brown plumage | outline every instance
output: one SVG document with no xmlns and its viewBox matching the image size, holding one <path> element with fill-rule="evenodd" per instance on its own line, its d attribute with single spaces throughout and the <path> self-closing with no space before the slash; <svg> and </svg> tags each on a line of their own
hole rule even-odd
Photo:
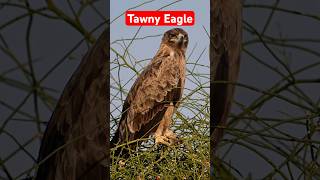
<svg viewBox="0 0 320 180">
<path fill-rule="evenodd" d="M 242 29 L 242 5 L 240 0 L 215 0 L 211 2 L 211 12 L 210 16 L 211 20 L 210 25 L 211 30 L 210 55 L 210 60 L 211 74 L 213 77 L 210 83 L 210 94 L 212 99 L 210 107 L 211 116 L 213 120 L 211 126 L 211 143 L 212 157 L 223 134 L 223 129 L 215 126 L 224 126 L 228 117 L 233 98 L 235 86 L 231 83 L 237 82 L 240 63 Z M 220 83 L 217 81 L 226 81 L 230 83 Z"/>
<path fill-rule="evenodd" d="M 101 165 L 101 161 L 107 157 L 106 153 L 107 145 L 106 141 L 108 130 L 106 126 L 107 114 L 107 97 L 108 91 L 107 87 L 108 79 L 107 75 L 108 69 L 107 53 L 109 44 L 107 38 L 109 37 L 106 30 L 100 37 L 83 59 L 81 63 L 67 84 L 47 126 L 46 131 L 44 135 L 39 153 L 38 161 L 40 165 L 37 172 L 36 180 L 73 180 L 88 179 L 102 180 L 107 178 L 107 169 Z"/>
<path fill-rule="evenodd" d="M 172 115 L 179 105 L 179 102 L 182 96 L 185 80 L 185 53 L 188 43 L 188 36 L 186 32 L 179 28 L 175 28 L 168 31 L 164 34 L 158 51 L 155 56 L 149 64 L 139 76 L 132 87 L 124 103 L 121 117 L 118 128 L 111 142 L 111 146 L 128 142 L 144 137 L 148 137 L 149 135 L 154 133 L 156 137 L 156 143 L 171 145 L 177 139 L 173 132 L 169 130 Z M 135 143 L 129 146 L 132 150 L 136 145 Z M 126 150 L 123 150 L 122 155 L 127 154 Z M 117 155 L 121 152 L 117 149 L 116 153 Z"/>
</svg>

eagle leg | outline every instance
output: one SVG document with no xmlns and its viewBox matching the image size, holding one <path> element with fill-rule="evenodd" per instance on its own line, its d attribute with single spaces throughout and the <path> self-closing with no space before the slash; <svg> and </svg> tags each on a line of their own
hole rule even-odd
<svg viewBox="0 0 320 180">
<path fill-rule="evenodd" d="M 168 106 L 164 116 L 159 125 L 155 133 L 155 140 L 156 144 L 163 144 L 169 146 L 170 146 L 176 143 L 177 141 L 177 137 L 175 133 L 169 129 L 170 126 L 172 121 L 172 117 L 174 112 L 174 107 L 173 103 L 169 103 L 171 104 Z"/>
</svg>

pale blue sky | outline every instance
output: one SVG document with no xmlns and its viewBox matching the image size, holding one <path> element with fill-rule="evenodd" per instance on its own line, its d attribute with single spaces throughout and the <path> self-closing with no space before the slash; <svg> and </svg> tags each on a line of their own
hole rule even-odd
<svg viewBox="0 0 320 180">
<path fill-rule="evenodd" d="M 208 36 L 205 31 L 204 28 L 210 33 L 209 25 L 210 19 L 209 15 L 210 7 L 209 8 L 210 2 L 209 0 L 201 1 L 196 1 L 182 0 L 163 9 L 164 10 L 191 10 L 195 12 L 195 26 L 186 26 L 180 27 L 186 30 L 189 35 L 189 47 L 187 53 L 187 57 L 191 50 L 197 43 L 197 48 L 200 49 L 208 48 L 209 44 L 209 40 Z M 110 40 L 111 43 L 116 40 L 123 39 L 128 39 L 133 38 L 135 34 L 139 28 L 138 26 L 126 26 L 125 23 L 124 15 L 123 15 L 114 21 L 119 15 L 123 13 L 128 9 L 136 6 L 140 4 L 147 3 L 139 7 L 131 10 L 156 10 L 171 3 L 176 1 L 170 0 L 158 0 L 150 1 L 132 0 L 120 1 L 116 0 L 112 0 L 110 5 L 111 7 L 110 16 L 110 20 L 113 21 L 111 25 Z M 135 41 L 130 47 L 130 51 L 136 59 L 140 59 L 150 58 L 154 56 L 159 46 L 161 40 L 161 36 L 157 37 L 149 38 L 142 40 Z M 139 37 L 162 34 L 166 31 L 176 26 L 159 26 L 155 27 L 143 26 L 136 37 Z M 207 49 L 202 56 L 199 62 L 205 64 L 209 64 L 208 55 Z M 114 54 L 111 52 L 111 59 Z M 131 41 L 127 41 L 128 44 Z M 113 44 L 112 47 L 116 47 Z"/>
</svg>

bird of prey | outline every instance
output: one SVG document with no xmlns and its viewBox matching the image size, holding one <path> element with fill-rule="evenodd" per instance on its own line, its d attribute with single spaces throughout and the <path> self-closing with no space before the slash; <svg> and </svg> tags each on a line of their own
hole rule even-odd
<svg viewBox="0 0 320 180">
<path fill-rule="evenodd" d="M 211 129 L 211 156 L 213 158 L 219 142 L 223 135 L 223 128 L 219 128 L 216 126 L 225 126 L 233 99 L 235 88 L 234 84 L 238 78 L 240 63 L 241 44 L 242 34 L 242 2 L 239 0 L 215 0 L 211 1 L 210 26 L 210 69 L 210 73 L 212 77 L 210 83 L 210 94 L 211 98 L 210 105 L 210 114 L 212 118 Z"/>
<path fill-rule="evenodd" d="M 48 124 L 40 148 L 38 160 L 39 167 L 36 176 L 36 180 L 91 180 L 89 179 L 102 180 L 107 179 L 107 173 L 106 169 L 101 162 L 107 157 L 107 133 L 108 129 L 106 125 L 108 89 L 107 86 L 109 77 L 107 75 L 109 64 L 107 60 L 108 58 L 109 43 L 108 42 L 109 34 L 106 30 L 99 38 L 82 60 L 79 66 L 67 84 L 60 98 Z"/>
<path fill-rule="evenodd" d="M 182 28 L 174 28 L 164 33 L 160 47 L 155 56 L 139 76 L 131 88 L 123 105 L 122 114 L 117 130 L 111 142 L 111 147 L 114 147 L 118 144 L 126 143 L 154 134 L 156 144 L 172 145 L 178 141 L 177 137 L 169 128 L 172 120 L 171 118 L 178 107 L 182 96 L 185 82 L 185 54 L 188 44 L 188 35 Z M 135 148 L 137 143 L 133 143 L 128 147 L 131 149 Z M 121 156 L 127 155 L 127 150 L 122 150 Z M 114 153 L 118 155 L 120 150 L 118 149 Z"/>
</svg>

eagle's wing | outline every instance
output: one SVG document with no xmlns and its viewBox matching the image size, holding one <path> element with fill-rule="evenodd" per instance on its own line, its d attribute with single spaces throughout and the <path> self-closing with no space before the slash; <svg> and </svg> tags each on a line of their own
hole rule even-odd
<svg viewBox="0 0 320 180">
<path fill-rule="evenodd" d="M 217 144 L 222 136 L 223 129 L 215 128 L 218 125 L 222 126 L 225 125 L 230 109 L 233 97 L 235 86 L 230 83 L 215 83 L 215 81 L 220 81 L 237 82 L 240 63 L 241 44 L 242 26 L 241 18 L 242 6 L 241 1 L 235 0 L 216 0 L 211 3 L 211 20 L 210 24 L 211 30 L 210 55 L 211 73 L 213 76 L 211 83 L 210 94 L 213 100 L 210 106 L 211 115 L 213 116 L 213 122 L 211 131 L 213 137 L 211 138 L 213 141 L 211 145 L 215 151 Z"/>
<path fill-rule="evenodd" d="M 41 164 L 38 170 L 36 180 L 73 179 L 92 179 L 93 176 L 96 179 L 105 179 L 107 176 L 105 168 L 98 164 L 106 156 L 106 134 L 108 129 L 106 128 L 107 102 L 107 96 L 109 89 L 107 89 L 107 80 L 108 64 L 107 60 L 108 42 L 108 33 L 105 31 L 82 60 L 80 65 L 67 84 L 57 105 L 49 122 L 41 144 L 38 160 Z"/>
<path fill-rule="evenodd" d="M 126 102 L 130 105 L 127 110 L 127 115 L 125 119 L 129 129 L 131 133 L 139 131 L 141 127 L 149 122 L 155 116 L 161 111 L 162 111 L 166 104 L 174 101 L 177 102 L 181 97 L 181 90 L 173 90 L 177 88 L 177 87 L 181 78 L 182 73 L 179 71 L 181 64 L 172 56 L 168 53 L 158 53 L 159 55 L 155 57 L 152 61 L 142 73 L 139 77 L 136 82 L 133 86 L 128 95 Z"/>
</svg>

